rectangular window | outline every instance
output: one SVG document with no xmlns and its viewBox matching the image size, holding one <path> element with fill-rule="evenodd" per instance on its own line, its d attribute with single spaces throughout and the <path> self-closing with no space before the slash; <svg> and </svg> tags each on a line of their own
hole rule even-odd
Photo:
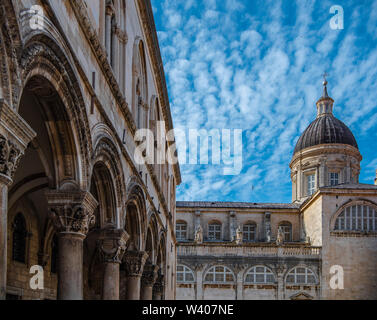
<svg viewBox="0 0 377 320">
<path fill-rule="evenodd" d="M 243 226 L 243 241 L 248 242 L 255 241 L 256 237 L 256 225 L 254 224 L 248 224 Z"/>
<path fill-rule="evenodd" d="M 332 172 L 330 173 L 329 174 L 329 178 L 330 186 L 335 186 L 339 184 L 339 173 Z"/>
<path fill-rule="evenodd" d="M 176 236 L 177 240 L 186 240 L 187 238 L 187 224 L 183 223 L 177 223 L 176 226 Z"/>
<path fill-rule="evenodd" d="M 292 227 L 289 225 L 281 225 L 280 227 L 282 228 L 284 236 L 284 241 L 287 242 L 291 242 L 292 240 Z"/>
<path fill-rule="evenodd" d="M 221 240 L 221 225 L 219 224 L 211 224 L 209 225 L 208 226 L 208 239 L 211 240 Z"/>
<path fill-rule="evenodd" d="M 315 174 L 311 174 L 313 175 L 308 175 L 307 178 L 307 192 L 310 197 L 313 193 L 314 195 L 315 189 Z"/>
</svg>

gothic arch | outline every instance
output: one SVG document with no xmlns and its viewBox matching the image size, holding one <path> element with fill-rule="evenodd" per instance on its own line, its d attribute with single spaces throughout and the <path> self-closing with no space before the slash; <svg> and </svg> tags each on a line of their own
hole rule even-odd
<svg viewBox="0 0 377 320">
<path fill-rule="evenodd" d="M 155 212 L 151 211 L 150 212 L 148 216 L 148 226 L 146 234 L 146 242 L 145 240 L 146 248 L 145 252 L 146 250 L 148 253 L 148 245 L 151 249 L 152 247 L 151 253 L 148 258 L 152 264 L 156 263 L 158 247 L 159 246 L 158 229 L 158 220 L 157 220 Z"/>
<path fill-rule="evenodd" d="M 147 71 L 147 67 L 145 53 L 145 48 L 143 40 L 139 36 L 135 40 L 133 49 L 132 68 L 132 112 L 137 128 L 145 128 L 147 115 L 146 111 L 148 103 L 148 88 Z"/>
<path fill-rule="evenodd" d="M 122 222 L 126 231 L 130 236 L 129 241 L 129 250 L 137 250 L 139 251 L 145 248 L 145 235 L 147 222 L 146 203 L 145 196 L 142 188 L 137 182 L 135 177 L 133 177 L 127 187 L 127 192 L 126 209 L 125 216 Z"/>
<path fill-rule="evenodd" d="M 38 88 L 38 81 L 45 80 L 52 86 L 49 90 L 55 90 L 62 103 L 64 111 L 62 109 L 60 115 L 55 114 L 55 118 L 63 117 L 65 122 L 69 123 L 64 130 L 71 136 L 62 138 L 62 142 L 70 144 L 66 148 L 71 148 L 74 155 L 73 164 L 76 177 L 73 179 L 85 190 L 88 184 L 89 153 L 91 155 L 92 145 L 89 126 L 86 111 L 86 107 L 76 73 L 71 65 L 67 56 L 60 48 L 55 40 L 43 34 L 37 34 L 30 38 L 23 51 L 21 59 L 22 77 L 24 85 L 22 90 L 25 90 L 26 85 L 32 81 L 38 80 L 34 84 L 40 93 L 50 95 L 49 91 L 42 91 L 46 88 Z M 17 107 L 20 108 L 20 100 Z M 62 128 L 56 128 L 58 132 Z"/>
<path fill-rule="evenodd" d="M 120 153 L 111 135 L 104 131 L 104 128 L 99 127 L 95 127 L 94 142 L 94 152 L 92 158 L 92 182 L 94 182 L 93 178 L 100 178 L 98 174 L 102 175 L 102 180 L 109 186 L 105 188 L 109 195 L 109 196 L 114 198 L 113 209 L 112 207 L 114 218 L 113 222 L 117 227 L 121 226 L 120 217 L 120 213 L 124 211 L 124 205 L 125 201 L 124 196 L 126 193 L 125 181 L 121 162 Z"/>
</svg>

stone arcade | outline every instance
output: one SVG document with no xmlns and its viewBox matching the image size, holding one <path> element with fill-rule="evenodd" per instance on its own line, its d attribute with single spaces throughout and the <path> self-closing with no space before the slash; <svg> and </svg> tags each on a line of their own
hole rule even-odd
<svg viewBox="0 0 377 320">
<path fill-rule="evenodd" d="M 333 99 L 328 96 L 326 80 L 322 96 L 317 103 L 317 117 L 304 132 L 298 141 L 290 164 L 292 184 L 292 203 L 287 204 L 271 203 L 191 202 L 177 202 L 177 213 L 176 234 L 178 242 L 177 249 L 177 299 L 377 299 L 377 185 L 359 184 L 359 178 L 361 157 L 356 140 L 347 126 L 333 115 Z M 344 289 L 338 287 L 332 277 L 342 275 L 331 270 L 344 271 Z"/>
<path fill-rule="evenodd" d="M 165 81 L 151 6 L 149 0 L 72 0 L 68 1 L 2 0 L 0 4 L 0 210 L 0 299 L 175 299 L 175 190 L 180 181 L 179 165 L 163 165 L 136 164 L 133 156 L 136 145 L 133 138 L 137 128 L 148 128 L 154 130 L 158 121 L 164 121 L 166 133 L 173 128 Z M 44 290 L 34 290 L 29 287 L 30 269 L 34 264 L 44 267 Z M 38 19 L 32 20 L 37 11 L 29 9 L 37 5 Z"/>
</svg>

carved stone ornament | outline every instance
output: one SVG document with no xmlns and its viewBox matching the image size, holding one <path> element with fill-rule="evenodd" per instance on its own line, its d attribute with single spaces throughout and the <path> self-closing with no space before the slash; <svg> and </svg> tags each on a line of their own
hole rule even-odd
<svg viewBox="0 0 377 320">
<path fill-rule="evenodd" d="M 141 280 L 142 284 L 142 286 L 150 287 L 153 286 L 157 279 L 159 266 L 155 265 L 149 263 L 144 266 L 144 269 Z"/>
<path fill-rule="evenodd" d="M 279 226 L 278 231 L 276 242 L 276 246 L 277 245 L 279 246 L 283 244 L 284 240 L 284 233 L 282 227 L 280 227 Z"/>
<path fill-rule="evenodd" d="M 12 180 L 17 168 L 20 160 L 28 144 L 36 135 L 29 125 L 11 108 L 8 105 L 3 99 L 0 99 L 0 173 Z"/>
<path fill-rule="evenodd" d="M 58 232 L 67 232 L 78 233 L 84 235 L 88 233 L 89 229 L 95 222 L 94 211 L 98 204 L 94 197 L 89 192 L 81 191 L 48 191 L 46 194 L 48 205 L 49 213 L 55 227 Z"/>
<path fill-rule="evenodd" d="M 194 242 L 197 244 L 202 244 L 203 242 L 203 231 L 201 227 L 201 225 L 198 225 L 195 231 L 195 237 Z"/>
<path fill-rule="evenodd" d="M 12 179 L 17 168 L 20 160 L 23 154 L 20 149 L 19 149 L 11 142 L 4 136 L 0 134 L 0 173 Z"/>
<path fill-rule="evenodd" d="M 98 242 L 99 251 L 103 262 L 117 263 L 121 263 L 124 254 L 127 247 L 126 248 L 127 241 L 129 237 L 125 230 L 121 229 L 109 228 L 101 230 Z"/>
<path fill-rule="evenodd" d="M 144 265 L 148 256 L 148 253 L 143 251 L 127 251 L 123 259 L 126 269 L 126 273 L 128 277 L 140 277 L 143 273 Z"/>
</svg>

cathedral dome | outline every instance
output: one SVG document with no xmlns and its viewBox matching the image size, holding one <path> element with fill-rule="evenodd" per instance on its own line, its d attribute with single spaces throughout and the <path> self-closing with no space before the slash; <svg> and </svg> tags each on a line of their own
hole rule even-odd
<svg viewBox="0 0 377 320">
<path fill-rule="evenodd" d="M 358 149 L 358 145 L 354 136 L 350 129 L 341 121 L 333 116 L 333 104 L 334 100 L 328 96 L 327 89 L 327 80 L 324 83 L 324 88 L 322 97 L 317 102 L 317 117 L 308 127 L 301 136 L 298 141 L 294 150 L 294 154 L 306 148 L 322 144 L 344 144 L 352 146 Z"/>
<path fill-rule="evenodd" d="M 331 114 L 318 117 L 311 123 L 301 136 L 298 141 L 294 150 L 294 153 L 298 152 L 306 148 L 317 145 L 324 144 L 343 144 L 350 145 L 358 149 L 358 145 L 354 136 L 350 129 L 341 121 L 336 118 Z"/>
</svg>

